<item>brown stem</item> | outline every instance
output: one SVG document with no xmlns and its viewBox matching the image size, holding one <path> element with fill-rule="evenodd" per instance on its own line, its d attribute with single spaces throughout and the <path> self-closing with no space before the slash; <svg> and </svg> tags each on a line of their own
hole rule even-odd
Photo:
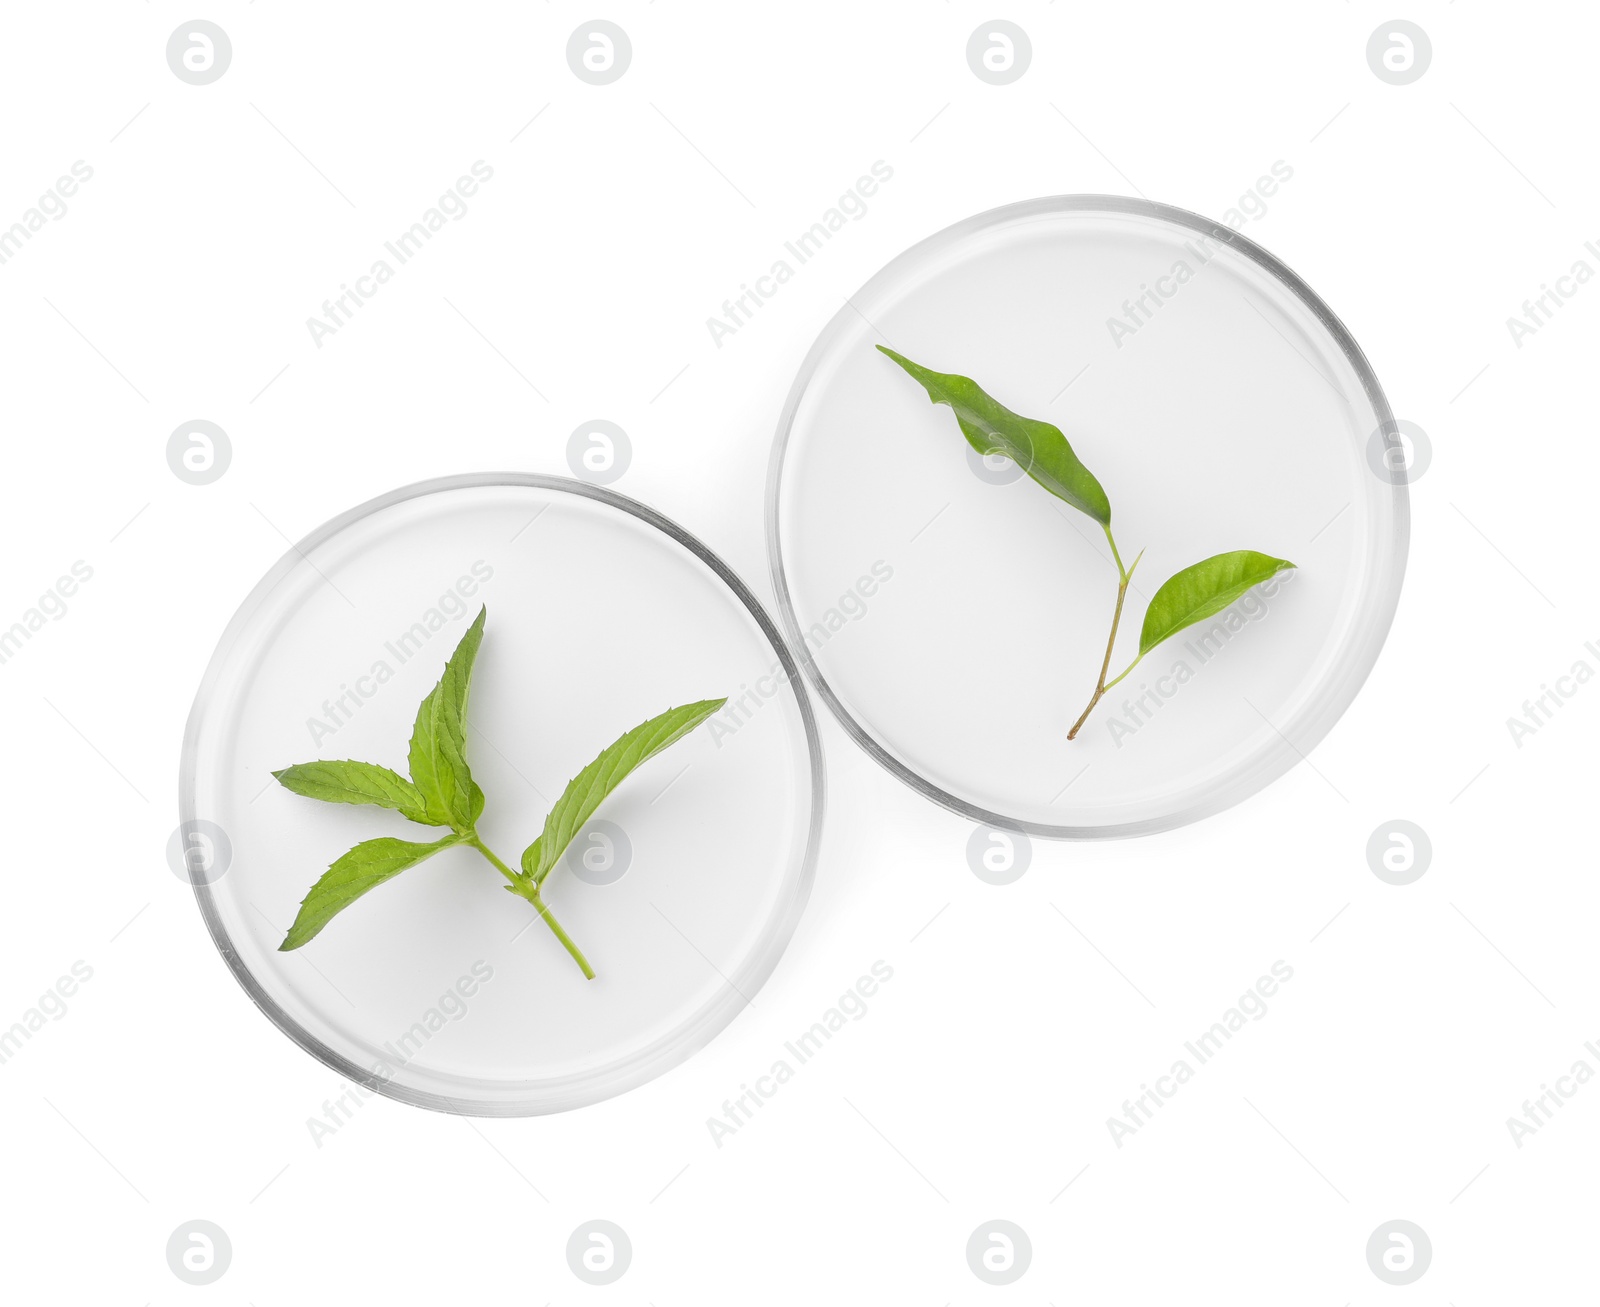
<svg viewBox="0 0 1600 1307">
<path fill-rule="evenodd" d="M 1069 741 L 1075 738 L 1085 721 L 1106 692 L 1106 679 L 1124 604 L 1126 592 L 1131 578 L 1132 568 L 1122 573 L 1119 564 L 1120 580 L 1112 625 L 1102 665 L 1094 693 L 1085 709 L 1069 731 L 1067 737 Z"/>
</svg>

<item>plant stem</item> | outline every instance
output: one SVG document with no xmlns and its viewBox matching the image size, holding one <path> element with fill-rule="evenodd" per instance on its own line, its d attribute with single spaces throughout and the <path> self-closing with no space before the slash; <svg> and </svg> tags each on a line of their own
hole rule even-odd
<svg viewBox="0 0 1600 1307">
<path fill-rule="evenodd" d="M 579 966 L 586 979 L 595 979 L 595 972 L 579 947 L 566 932 L 544 903 L 537 888 L 526 892 L 518 887 L 517 892 L 527 898 L 548 926 Z"/>
<path fill-rule="evenodd" d="M 483 843 L 474 830 L 466 834 L 465 842 L 476 848 L 488 861 L 500 871 L 513 886 L 517 885 L 522 878 L 508 866 Z"/>
<path fill-rule="evenodd" d="M 1143 654 L 1141 653 L 1117 676 L 1106 682 L 1104 688 L 1108 690 L 1113 687 L 1128 675 L 1138 663 L 1142 660 Z"/>
<path fill-rule="evenodd" d="M 1108 689 L 1119 681 L 1131 671 L 1134 664 L 1108 683 L 1106 679 L 1131 576 L 1142 555 L 1136 557 L 1132 566 L 1124 568 L 1109 525 L 1104 525 L 1104 529 L 1119 575 L 1119 582 L 1114 612 L 1105 653 L 1094 693 L 1080 716 L 1068 732 L 1068 740 L 1074 739 L 1090 714 Z"/>
<path fill-rule="evenodd" d="M 529 878 L 518 875 L 487 847 L 473 830 L 464 840 L 474 847 L 507 878 L 513 892 L 529 901 L 579 966 L 586 979 L 595 979 L 595 973 L 582 951 L 571 938 L 543 902 L 538 886 L 531 884 Z"/>
</svg>

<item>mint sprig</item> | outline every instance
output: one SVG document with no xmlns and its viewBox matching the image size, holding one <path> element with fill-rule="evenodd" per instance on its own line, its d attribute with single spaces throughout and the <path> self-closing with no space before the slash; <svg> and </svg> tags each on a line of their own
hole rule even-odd
<svg viewBox="0 0 1600 1307">
<path fill-rule="evenodd" d="M 1248 549 L 1216 555 L 1179 571 L 1161 585 L 1147 608 L 1137 656 L 1119 675 L 1107 679 L 1130 580 L 1143 552 L 1125 568 L 1111 529 L 1111 506 L 1103 487 L 1080 460 L 1058 427 L 1018 415 L 996 401 L 969 377 L 931 371 L 882 345 L 876 346 L 925 389 L 932 403 L 950 405 L 967 440 L 981 455 L 1001 454 L 1010 458 L 1044 489 L 1101 524 L 1120 578 L 1111 627 L 1096 686 L 1086 707 L 1066 735 L 1073 740 L 1105 692 L 1124 679 L 1150 650 L 1174 634 L 1225 609 L 1253 587 L 1295 564 Z"/>
<path fill-rule="evenodd" d="M 521 872 L 512 869 L 484 844 L 475 827 L 486 805 L 483 792 L 473 779 L 466 757 L 466 716 L 473 667 L 483 636 L 487 608 L 481 611 L 448 660 L 441 679 L 419 707 L 409 747 L 410 779 L 377 764 L 345 760 L 300 763 L 272 774 L 293 793 L 327 802 L 387 807 L 419 825 L 448 828 L 451 833 L 432 843 L 415 843 L 387 837 L 364 840 L 336 859 L 309 891 L 279 950 L 297 950 L 317 935 L 334 916 L 370 890 L 442 850 L 462 844 L 474 848 L 508 879 L 507 890 L 529 901 L 590 980 L 596 975 L 582 952 L 543 902 L 541 889 L 551 869 L 598 807 L 633 771 L 698 726 L 724 705 L 727 699 L 704 700 L 669 710 L 626 732 L 573 779 L 547 817 L 543 833 L 524 853 Z"/>
</svg>

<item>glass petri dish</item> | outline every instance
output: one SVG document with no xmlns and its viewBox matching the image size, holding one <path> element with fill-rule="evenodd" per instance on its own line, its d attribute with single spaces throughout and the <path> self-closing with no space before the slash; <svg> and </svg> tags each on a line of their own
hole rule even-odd
<svg viewBox="0 0 1600 1307">
<path fill-rule="evenodd" d="M 1398 601 L 1408 544 L 1409 511 L 1400 432 L 1372 369 L 1333 312 L 1288 267 L 1238 232 L 1177 208 L 1118 197 L 1072 196 L 1036 200 L 982 213 L 920 242 L 876 274 L 827 325 L 802 365 L 781 417 L 769 470 L 766 531 L 780 617 L 805 674 L 849 734 L 875 759 L 922 794 L 978 822 L 1049 838 L 1131 836 L 1171 828 L 1221 810 L 1260 790 L 1311 751 L 1353 699 L 1377 658 Z M 873 347 L 880 342 L 934 370 L 969 375 L 1016 412 L 1057 424 L 1108 492 L 1122 557 L 1145 553 L 1133 577 L 1111 674 L 1132 660 L 1147 600 L 1166 577 L 1213 554 L 1247 548 L 1294 561 L 1298 569 L 1156 649 L 1100 703 L 1074 742 L 1065 735 L 1093 692 L 1110 628 L 1117 576 L 1100 526 L 1044 491 L 1011 462 L 971 451 L 952 416 Z"/>
<path fill-rule="evenodd" d="M 776 628 L 740 579 L 697 539 L 649 508 L 610 491 L 566 479 L 504 473 L 452 477 L 399 489 L 334 519 L 292 549 L 253 590 L 227 628 L 205 674 L 186 729 L 180 786 L 181 834 L 202 915 L 226 963 L 260 1009 L 300 1046 L 345 1077 L 402 1102 L 469 1115 L 526 1115 L 574 1108 L 630 1089 L 683 1061 L 727 1025 L 772 972 L 794 929 L 810 888 L 823 805 L 821 751 L 803 684 Z M 404 773 L 414 713 L 482 603 L 489 609 L 469 707 L 468 760 L 488 799 L 479 834 L 514 866 L 568 780 L 625 730 L 675 704 L 729 695 L 730 707 L 633 773 L 606 801 L 550 875 L 545 901 L 596 968 L 589 982 L 531 908 L 472 849 L 450 848 L 368 892 L 297 952 L 276 951 L 303 895 L 334 858 L 360 840 L 387 835 L 420 842 L 437 836 L 384 809 L 317 803 L 275 785 L 270 771 L 314 758 L 376 761 Z"/>
</svg>

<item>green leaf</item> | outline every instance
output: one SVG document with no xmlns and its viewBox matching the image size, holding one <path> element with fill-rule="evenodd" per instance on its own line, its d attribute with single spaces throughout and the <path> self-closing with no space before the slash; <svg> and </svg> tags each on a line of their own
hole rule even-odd
<svg viewBox="0 0 1600 1307">
<path fill-rule="evenodd" d="M 1290 562 L 1248 550 L 1239 550 L 1210 557 L 1175 574 L 1158 589 L 1147 608 L 1140 639 L 1140 656 L 1177 632 L 1225 609 L 1254 586 L 1295 565 Z"/>
<path fill-rule="evenodd" d="M 540 885 L 568 845 L 604 800 L 638 766 L 670 746 L 723 707 L 727 700 L 723 698 L 702 701 L 670 709 L 625 733 L 597 757 L 570 782 L 547 816 L 542 835 L 522 853 L 523 872 Z"/>
<path fill-rule="evenodd" d="M 297 949 L 316 936 L 337 913 L 371 889 L 437 852 L 460 842 L 457 836 L 451 835 L 433 843 L 414 843 L 386 837 L 364 841 L 348 851 L 334 862 L 311 889 L 303 901 L 296 918 L 280 947 L 280 952 Z"/>
<path fill-rule="evenodd" d="M 419 707 L 408 754 L 412 779 L 424 801 L 430 824 L 452 826 L 458 829 L 471 829 L 483 810 L 484 795 L 472 778 L 465 756 L 465 724 L 472 669 L 482 638 L 487 609 L 483 607 L 449 659 L 439 683 Z"/>
<path fill-rule="evenodd" d="M 980 454 L 1003 453 L 1025 470 L 1040 486 L 1107 527 L 1112 517 L 1109 501 L 1099 482 L 1078 459 L 1059 427 L 1017 415 L 991 397 L 976 382 L 964 376 L 934 372 L 919 365 L 881 344 L 877 347 L 924 387 L 933 403 L 952 407 L 964 436 Z"/>
<path fill-rule="evenodd" d="M 429 815 L 423 796 L 413 784 L 390 769 L 370 763 L 342 760 L 298 764 L 272 773 L 282 786 L 297 794 L 327 802 L 374 805 L 396 810 L 409 819 L 424 825 L 448 824 L 436 821 Z"/>
</svg>

